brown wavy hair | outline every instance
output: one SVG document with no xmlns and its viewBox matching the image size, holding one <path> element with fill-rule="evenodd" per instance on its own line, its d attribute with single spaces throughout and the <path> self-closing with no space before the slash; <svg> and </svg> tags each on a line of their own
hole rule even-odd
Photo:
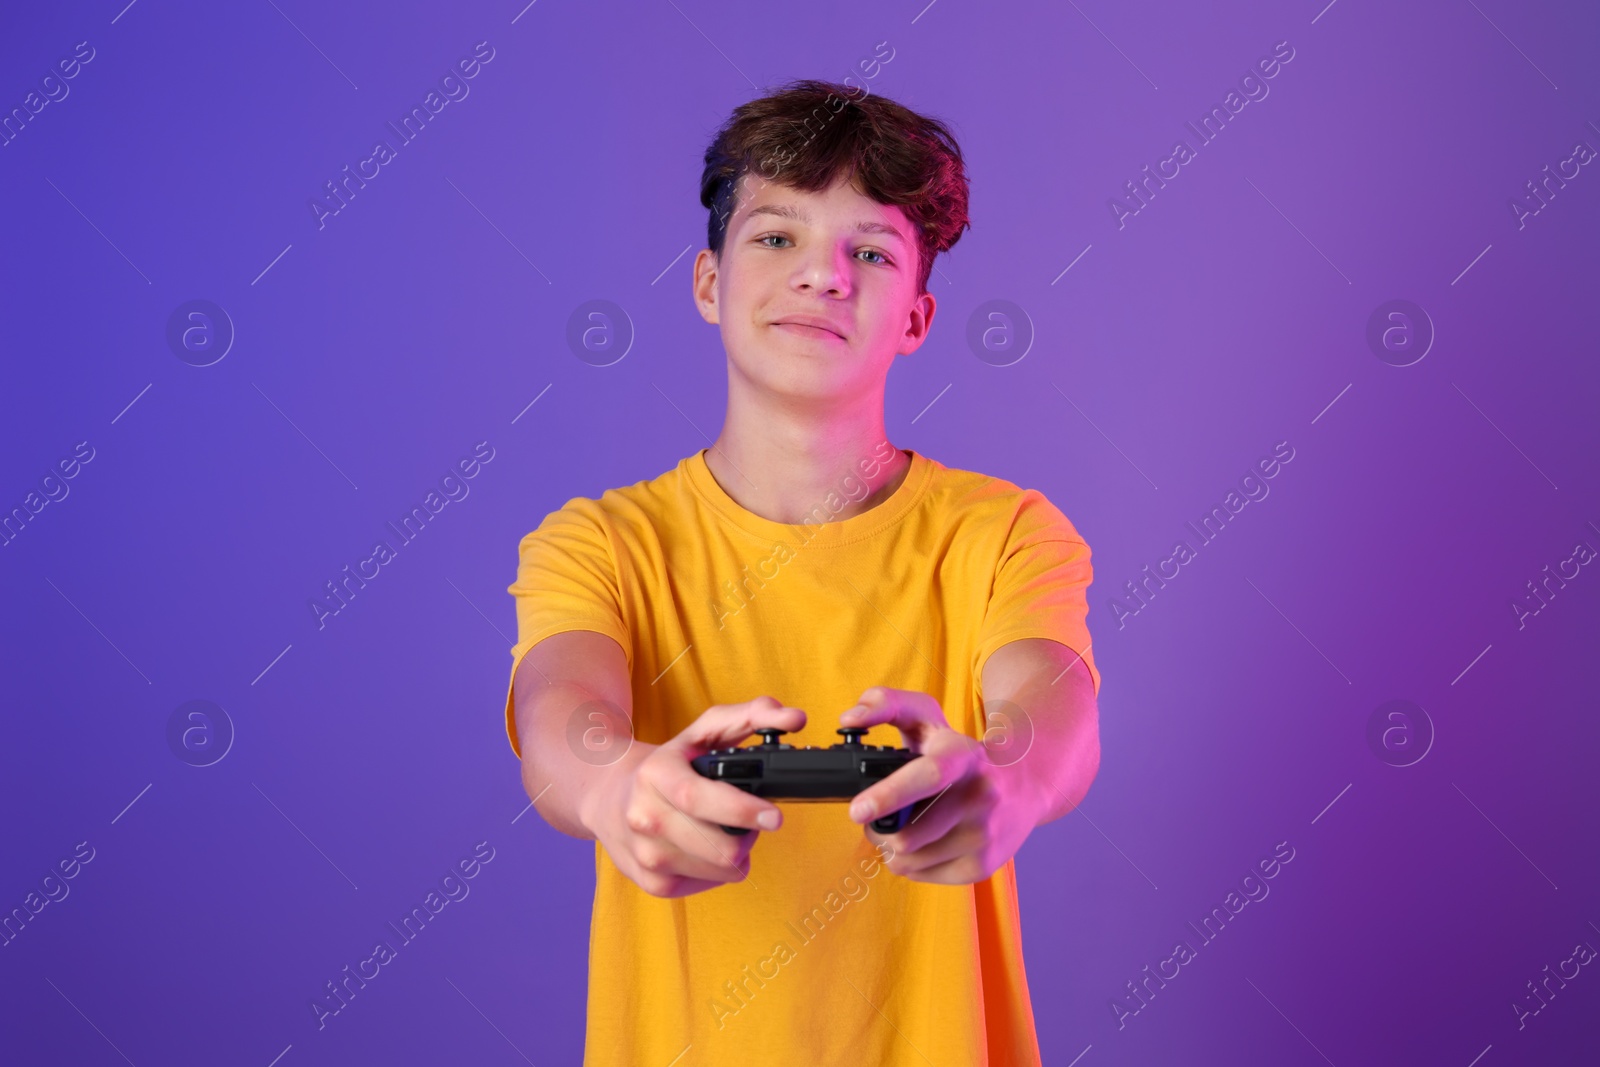
<svg viewBox="0 0 1600 1067">
<path fill-rule="evenodd" d="M 946 123 L 917 113 L 889 99 L 836 83 L 807 79 L 788 83 L 772 94 L 738 106 L 705 151 L 700 200 L 709 211 L 707 245 L 720 260 L 740 178 L 750 174 L 805 192 L 822 192 L 842 175 L 850 175 L 871 200 L 900 207 L 916 230 L 919 254 L 918 294 L 926 293 L 935 255 L 951 248 L 970 225 L 968 214 L 969 188 L 960 147 Z"/>
</svg>

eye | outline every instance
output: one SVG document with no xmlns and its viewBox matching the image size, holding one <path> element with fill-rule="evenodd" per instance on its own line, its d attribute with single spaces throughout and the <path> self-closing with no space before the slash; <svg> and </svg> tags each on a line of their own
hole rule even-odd
<svg viewBox="0 0 1600 1067">
<path fill-rule="evenodd" d="M 878 250 L 870 248 L 859 249 L 857 254 L 866 253 L 879 258 L 867 261 L 871 265 L 889 265 L 891 262 L 885 254 Z M 764 244 L 767 240 L 789 241 L 786 236 L 774 233 L 769 233 L 756 238 L 755 242 L 767 248 L 776 248 L 777 246 Z"/>
</svg>

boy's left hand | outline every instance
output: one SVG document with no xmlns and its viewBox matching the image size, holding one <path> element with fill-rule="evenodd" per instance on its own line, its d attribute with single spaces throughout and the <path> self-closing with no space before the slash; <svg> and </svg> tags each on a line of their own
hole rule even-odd
<svg viewBox="0 0 1600 1067">
<path fill-rule="evenodd" d="M 895 852 L 888 869 L 912 880 L 945 884 L 969 884 L 989 877 L 1016 853 L 1045 810 L 1028 777 L 1016 766 L 1000 766 L 990 759 L 982 742 L 951 728 L 938 701 L 926 693 L 875 686 L 863 692 L 860 703 L 842 714 L 839 725 L 867 727 L 888 723 L 897 727 L 921 757 L 856 795 L 849 808 L 850 818 L 861 824 L 927 797 L 933 797 L 906 827 L 894 835 L 882 835 L 866 827 L 869 840 L 888 843 Z"/>
</svg>

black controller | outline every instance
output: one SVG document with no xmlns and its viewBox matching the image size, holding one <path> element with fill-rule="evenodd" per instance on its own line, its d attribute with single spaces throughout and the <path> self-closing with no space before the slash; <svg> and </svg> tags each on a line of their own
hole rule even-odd
<svg viewBox="0 0 1600 1067">
<path fill-rule="evenodd" d="M 758 730 L 764 741 L 756 745 L 712 750 L 692 760 L 693 768 L 704 777 L 729 784 L 768 800 L 823 801 L 848 799 L 921 755 L 899 747 L 864 745 L 861 740 L 866 728 L 848 727 L 836 730 L 846 740 L 826 748 L 807 746 L 797 748 L 777 740 L 784 731 L 773 729 Z M 900 831 L 911 821 L 914 804 L 872 820 L 873 829 L 886 835 Z M 722 826 L 725 832 L 736 835 L 748 834 L 748 828 Z"/>
</svg>

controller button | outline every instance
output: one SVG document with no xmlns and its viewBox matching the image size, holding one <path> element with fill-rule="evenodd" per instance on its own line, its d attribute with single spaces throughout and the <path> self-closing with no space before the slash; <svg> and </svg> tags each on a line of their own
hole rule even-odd
<svg viewBox="0 0 1600 1067">
<path fill-rule="evenodd" d="M 754 779 L 762 777 L 762 764 L 760 760 L 754 759 L 731 759 L 721 762 L 718 766 L 718 777 L 726 779 Z"/>
</svg>

